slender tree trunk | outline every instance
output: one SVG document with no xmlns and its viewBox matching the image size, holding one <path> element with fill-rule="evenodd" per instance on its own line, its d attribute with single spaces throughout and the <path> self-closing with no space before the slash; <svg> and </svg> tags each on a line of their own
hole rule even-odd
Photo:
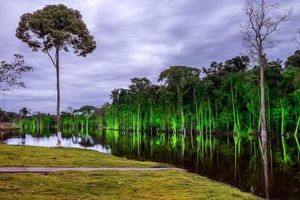
<svg viewBox="0 0 300 200">
<path fill-rule="evenodd" d="M 300 123 L 300 117 L 299 115 L 297 122 L 296 128 L 294 134 L 294 136 L 297 136 Z"/>
<path fill-rule="evenodd" d="M 61 126 L 60 109 L 60 87 L 59 66 L 59 47 L 56 47 L 56 52 L 55 56 L 56 60 L 56 69 L 57 87 L 57 109 L 56 107 L 57 113 L 56 119 L 57 121 L 57 146 L 60 146 L 61 144 Z"/>
<path fill-rule="evenodd" d="M 260 62 L 259 60 L 260 66 L 260 90 L 261 96 L 260 100 L 261 108 L 261 135 L 263 151 L 263 159 L 264 171 L 265 187 L 266 199 L 270 199 L 269 192 L 269 181 L 268 162 L 268 154 L 267 135 L 266 122 L 265 103 L 265 99 L 264 80 L 264 72 L 265 60 L 264 56 L 260 56 Z"/>
<path fill-rule="evenodd" d="M 262 141 L 264 144 L 267 140 L 267 135 L 266 122 L 265 105 L 265 98 L 264 81 L 264 58 L 260 58 L 260 90 L 261 96 L 260 100 L 261 112 L 261 135 Z"/>
<path fill-rule="evenodd" d="M 87 116 L 86 121 L 86 134 L 88 134 L 89 128 L 89 117 L 91 116 Z"/>
<path fill-rule="evenodd" d="M 141 119 L 140 112 L 141 104 L 138 104 L 137 117 L 137 134 L 141 129 L 141 122 L 140 117 Z"/>
<path fill-rule="evenodd" d="M 268 162 L 268 146 L 266 141 L 264 144 L 263 142 L 263 155 L 264 153 L 263 157 L 264 173 L 265 185 L 265 189 L 266 199 L 268 200 L 270 199 L 269 184 L 269 179 Z"/>
<path fill-rule="evenodd" d="M 186 136 L 185 121 L 185 119 L 183 107 L 183 95 L 180 91 L 178 87 L 177 88 L 177 89 L 179 101 L 180 114 L 181 118 L 181 129 L 183 132 L 184 136 Z"/>
<path fill-rule="evenodd" d="M 199 123 L 198 108 L 196 96 L 196 91 L 194 87 L 193 91 L 193 95 L 194 99 L 195 109 L 196 123 L 196 131 L 199 131 Z"/>
</svg>

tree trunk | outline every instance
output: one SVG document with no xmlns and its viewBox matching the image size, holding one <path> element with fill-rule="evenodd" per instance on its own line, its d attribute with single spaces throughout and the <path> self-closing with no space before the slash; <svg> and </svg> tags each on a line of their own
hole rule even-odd
<svg viewBox="0 0 300 200">
<path fill-rule="evenodd" d="M 261 112 L 261 135 L 262 141 L 264 144 L 267 140 L 267 134 L 266 123 L 265 106 L 265 98 L 264 81 L 264 58 L 260 58 L 260 90 L 261 96 L 260 100 Z"/>
<path fill-rule="evenodd" d="M 260 62 L 259 60 L 260 66 L 260 87 L 261 99 L 260 97 L 261 103 L 260 101 L 261 107 L 261 135 L 263 151 L 263 159 L 264 171 L 265 187 L 266 199 L 270 199 L 269 192 L 269 184 L 268 165 L 268 155 L 267 136 L 266 122 L 265 103 L 265 99 L 264 80 L 264 67 L 266 63 L 265 62 L 265 58 L 264 56 L 260 56 Z"/>
<path fill-rule="evenodd" d="M 264 144 L 263 142 L 263 161 L 264 171 L 265 187 L 265 191 L 266 199 L 268 200 L 270 199 L 269 184 L 269 179 L 268 162 L 268 146 L 266 141 Z"/>
<path fill-rule="evenodd" d="M 177 90 L 179 101 L 179 105 L 181 120 L 181 130 L 183 131 L 184 137 L 186 136 L 185 121 L 185 119 L 183 107 L 183 95 L 180 91 L 178 87 L 177 86 Z"/>
<path fill-rule="evenodd" d="M 198 108 L 196 96 L 196 91 L 194 87 L 193 91 L 193 95 L 194 99 L 195 109 L 196 123 L 196 131 L 199 131 L 199 123 Z"/>
<path fill-rule="evenodd" d="M 141 125 L 140 114 L 140 109 L 141 105 L 139 104 L 138 103 L 137 117 L 137 122 L 136 129 L 138 134 L 141 129 Z"/>
<path fill-rule="evenodd" d="M 57 146 L 60 146 L 61 144 L 62 137 L 61 134 L 61 126 L 60 109 L 60 85 L 59 68 L 59 47 L 56 47 L 56 52 L 55 56 L 56 60 L 56 71 L 57 85 L 56 83 L 57 89 L 57 109 L 56 107 L 57 113 L 56 119 L 57 121 Z"/>
</svg>

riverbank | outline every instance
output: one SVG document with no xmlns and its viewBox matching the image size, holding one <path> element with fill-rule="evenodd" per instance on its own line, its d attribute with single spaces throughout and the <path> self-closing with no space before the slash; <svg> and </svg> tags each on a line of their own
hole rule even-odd
<svg viewBox="0 0 300 200">
<path fill-rule="evenodd" d="M 171 170 L 153 171 L 94 171 L 90 172 L 74 171 L 43 173 L 38 173 L 14 174 L 6 173 L 0 174 L 0 196 L 4 199 L 225 199 L 260 199 L 250 194 L 242 192 L 237 189 L 221 183 L 215 182 L 201 176 L 178 170 L 170 169 Z M 51 148 L 20 146 L 0 145 L 0 167 L 7 167 L 17 166 L 22 167 L 90 167 L 147 168 L 172 167 L 168 165 L 152 162 L 142 162 L 129 160 L 109 155 L 87 150 L 60 148 Z"/>
</svg>

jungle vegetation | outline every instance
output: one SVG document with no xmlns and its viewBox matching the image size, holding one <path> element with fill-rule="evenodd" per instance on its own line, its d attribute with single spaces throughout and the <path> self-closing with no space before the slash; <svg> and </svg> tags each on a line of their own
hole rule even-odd
<svg viewBox="0 0 300 200">
<path fill-rule="evenodd" d="M 131 79 L 131 83 L 128 88 L 114 89 L 111 93 L 111 103 L 106 103 L 100 108 L 92 106 L 86 106 L 73 110 L 69 108 L 67 112 L 62 112 L 62 126 L 67 129 L 83 129 L 96 126 L 102 128 L 136 132 L 145 131 L 152 133 L 156 131 L 166 131 L 176 133 L 199 133 L 230 132 L 238 136 L 260 132 L 260 106 L 259 70 L 259 66 L 251 66 L 249 56 L 238 56 L 223 62 L 212 62 L 209 67 L 198 68 L 183 66 L 171 66 L 160 73 L 158 81 L 159 84 L 154 84 L 145 77 Z M 287 133 L 298 134 L 300 122 L 300 70 L 297 60 L 300 56 L 297 50 L 294 55 L 290 56 L 285 63 L 279 60 L 267 62 L 264 74 L 266 78 L 265 90 L 266 96 L 266 121 L 270 134 L 278 133 L 283 135 Z M 55 122 L 50 115 L 39 113 L 21 120 L 21 126 L 34 127 L 53 127 Z"/>
<path fill-rule="evenodd" d="M 194 132 L 232 131 L 236 135 L 259 132 L 260 128 L 260 99 L 258 79 L 259 68 L 256 66 L 250 67 L 249 57 L 244 56 L 239 56 L 221 63 L 213 62 L 208 68 L 204 68 L 200 75 L 200 69 L 183 66 L 172 66 L 159 74 L 159 81 L 163 83 L 162 85 L 154 85 L 146 78 L 134 78 L 128 89 L 117 89 L 112 92 L 112 103 L 106 110 L 106 126 L 110 129 L 131 129 L 136 131 L 154 128 L 158 129 L 184 133 L 188 130 Z M 266 122 L 270 132 L 283 134 L 287 132 L 292 132 L 297 135 L 300 120 L 299 109 L 300 96 L 299 89 L 299 73 L 300 68 L 293 66 L 293 58 L 298 55 L 296 54 L 288 59 L 284 67 L 280 60 L 268 62 L 265 71 L 266 83 L 265 87 L 266 97 Z"/>
</svg>

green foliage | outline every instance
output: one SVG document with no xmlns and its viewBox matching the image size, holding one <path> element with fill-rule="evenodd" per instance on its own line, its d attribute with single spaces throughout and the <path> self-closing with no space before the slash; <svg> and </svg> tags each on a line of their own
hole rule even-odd
<svg viewBox="0 0 300 200">
<path fill-rule="evenodd" d="M 159 77 L 159 81 L 163 81 L 163 85 L 151 85 L 151 82 L 145 78 L 134 78 L 128 89 L 115 89 L 111 95 L 112 103 L 105 108 L 106 112 L 104 123 L 108 129 L 156 131 L 162 130 L 176 132 L 205 132 L 209 133 L 222 131 L 228 131 L 233 132 L 236 136 L 257 132 L 260 128 L 260 104 L 258 71 L 258 67 L 249 68 L 249 57 L 241 56 L 243 57 L 235 57 L 222 63 L 213 62 L 208 68 L 203 68 L 203 73 L 200 77 L 200 70 L 196 68 L 181 66 L 172 66 L 162 72 Z M 266 83 L 266 89 L 267 119 L 268 129 L 275 133 L 280 133 L 293 132 L 299 126 L 298 121 L 300 115 L 298 70 L 293 68 L 284 70 L 281 61 L 268 62 L 265 71 Z"/>
<path fill-rule="evenodd" d="M 300 68 L 300 50 L 296 50 L 298 51 L 295 51 L 294 55 L 292 55 L 289 57 L 288 58 L 285 64 L 286 68 Z"/>
<path fill-rule="evenodd" d="M 78 130 L 83 133 L 88 133 L 91 126 L 111 130 L 131 131 L 135 132 L 146 131 L 151 134 L 161 131 L 177 133 L 206 133 L 231 132 L 237 137 L 254 133 L 260 131 L 260 103 L 258 70 L 256 66 L 249 68 L 249 57 L 236 57 L 221 63 L 213 62 L 208 68 L 204 68 L 201 75 L 199 69 L 185 66 L 172 66 L 161 73 L 158 79 L 164 84 L 160 85 L 152 84 L 150 80 L 145 77 L 132 79 L 128 89 L 122 88 L 113 90 L 111 94 L 112 104 L 107 103 L 102 107 L 84 106 L 62 116 L 62 122 L 64 129 L 69 131 Z M 282 61 L 278 61 L 269 62 L 265 68 L 266 86 L 266 111 L 267 125 L 270 132 L 283 134 L 290 133 L 297 135 L 300 127 L 300 68 L 282 68 Z M 49 124 L 54 127 L 54 122 L 37 123 L 38 121 L 47 118 L 35 116 L 27 118 L 28 122 L 27 128 L 44 124 Z"/>
<path fill-rule="evenodd" d="M 15 122 L 18 118 L 19 117 L 17 113 L 12 112 L 8 112 L 4 110 L 3 111 L 1 107 L 0 110 L 0 122 Z"/>
<path fill-rule="evenodd" d="M 40 50 L 44 52 L 48 52 L 53 48 L 58 48 L 69 52 L 69 47 L 73 48 L 75 53 L 80 56 L 85 56 L 90 53 L 96 48 L 96 44 L 93 37 L 88 30 L 87 27 L 83 21 L 80 12 L 67 7 L 61 4 L 57 5 L 49 5 L 40 10 L 30 13 L 23 14 L 20 19 L 19 25 L 16 31 L 16 35 L 19 39 L 28 44 L 29 47 L 34 51 Z"/>
<path fill-rule="evenodd" d="M 29 109 L 25 107 L 24 107 L 20 109 L 19 112 L 19 113 L 21 117 L 25 117 L 30 114 L 30 109 Z"/>
</svg>

